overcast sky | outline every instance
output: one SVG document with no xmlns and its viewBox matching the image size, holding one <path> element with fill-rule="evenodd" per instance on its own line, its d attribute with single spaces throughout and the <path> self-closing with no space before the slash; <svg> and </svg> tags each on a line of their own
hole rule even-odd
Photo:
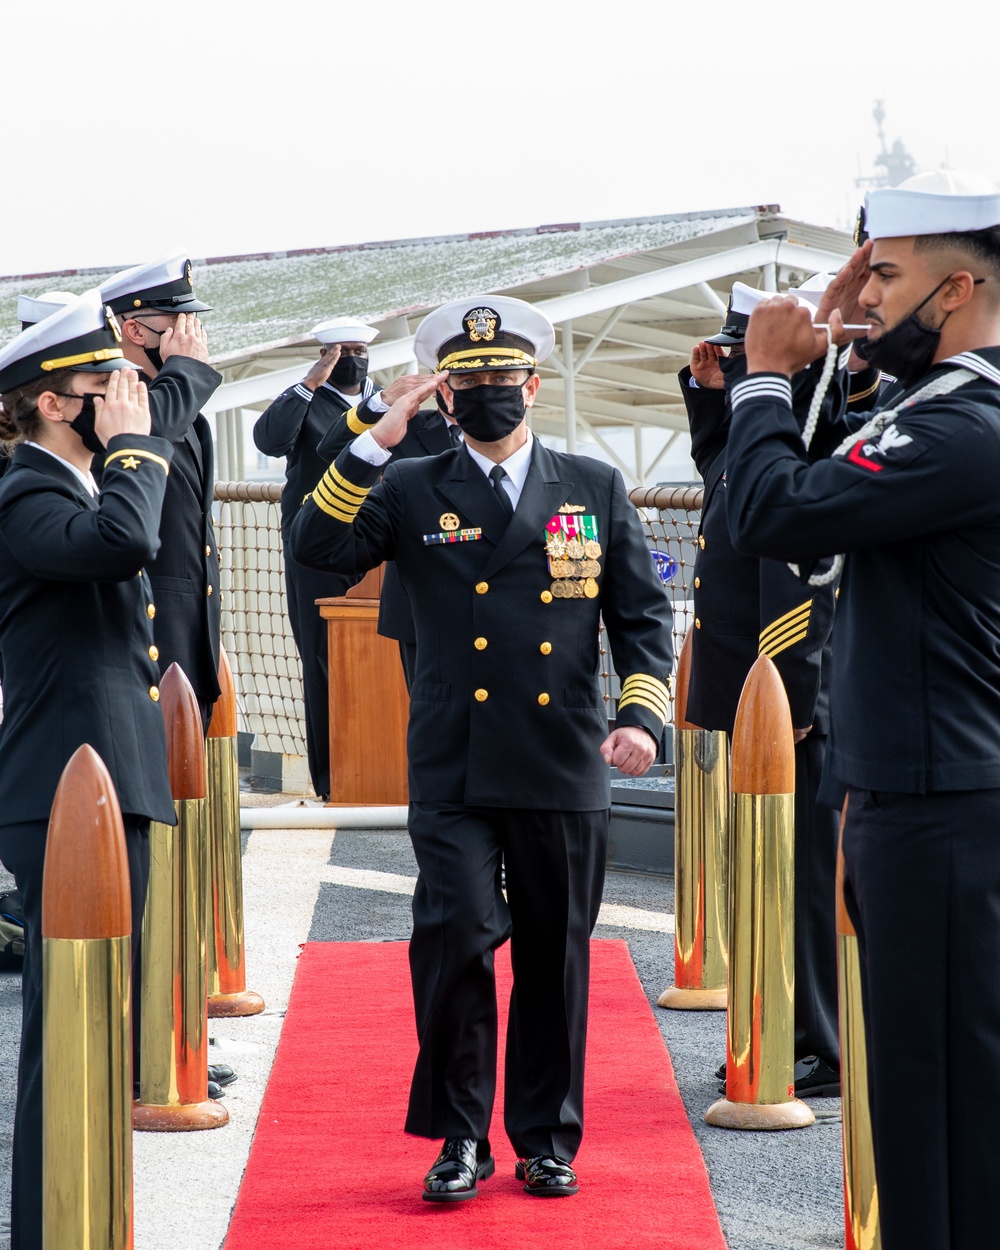
<svg viewBox="0 0 1000 1250">
<path fill-rule="evenodd" d="M 988 7 L 954 2 L 940 8 L 932 29 L 913 3 L 717 5 L 636 0 L 602 4 L 544 0 L 317 3 L 312 0 L 135 1 L 109 8 L 89 0 L 9 1 L 3 15 L 0 275 L 137 262 L 182 246 L 199 257 L 764 203 L 815 223 L 847 226 L 860 199 L 853 179 L 872 172 L 877 147 L 872 103 L 885 98 L 887 140 L 901 137 L 922 168 L 945 164 L 999 176 L 996 25 Z"/>
</svg>

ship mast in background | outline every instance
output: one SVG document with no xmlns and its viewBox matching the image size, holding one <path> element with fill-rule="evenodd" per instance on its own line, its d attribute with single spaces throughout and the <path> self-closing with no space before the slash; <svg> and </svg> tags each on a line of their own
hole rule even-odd
<svg viewBox="0 0 1000 1250">
<path fill-rule="evenodd" d="M 887 147 L 883 127 L 885 117 L 884 100 L 877 100 L 872 114 L 876 123 L 880 150 L 873 162 L 879 171 L 874 176 L 855 178 L 855 185 L 860 188 L 876 188 L 895 187 L 917 172 L 916 163 L 900 139 L 896 139 L 890 148 Z"/>
</svg>

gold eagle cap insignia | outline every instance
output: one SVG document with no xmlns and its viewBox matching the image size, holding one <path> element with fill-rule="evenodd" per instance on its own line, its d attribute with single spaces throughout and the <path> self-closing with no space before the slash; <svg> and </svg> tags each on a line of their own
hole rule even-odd
<svg viewBox="0 0 1000 1250">
<path fill-rule="evenodd" d="M 499 315 L 495 310 L 484 307 L 472 310 L 466 314 L 464 320 L 468 330 L 469 337 L 472 342 L 489 341 L 493 340 L 500 320 Z"/>
</svg>

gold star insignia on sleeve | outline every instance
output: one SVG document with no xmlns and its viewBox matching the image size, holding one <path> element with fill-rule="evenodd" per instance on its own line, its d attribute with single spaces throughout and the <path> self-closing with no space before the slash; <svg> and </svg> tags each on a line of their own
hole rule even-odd
<svg viewBox="0 0 1000 1250">
<path fill-rule="evenodd" d="M 121 460 L 121 465 L 123 469 L 128 469 L 137 470 L 140 464 L 140 460 L 133 456 L 129 456 Z"/>
</svg>

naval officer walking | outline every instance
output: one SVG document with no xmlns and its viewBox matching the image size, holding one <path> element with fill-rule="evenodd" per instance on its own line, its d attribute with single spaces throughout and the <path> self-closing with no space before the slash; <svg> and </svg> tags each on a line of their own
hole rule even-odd
<svg viewBox="0 0 1000 1250">
<path fill-rule="evenodd" d="M 293 553 L 302 563 L 357 574 L 393 557 L 414 614 L 416 649 L 408 734 L 411 836 L 418 864 L 410 957 L 419 1048 L 405 1127 L 413 1134 L 446 1140 L 423 1185 L 426 1200 L 469 1200 L 495 1168 L 488 1138 L 495 1090 L 497 1030 L 493 953 L 510 931 L 514 977 L 506 1049 L 504 1121 L 528 1195 L 565 1196 L 578 1192 L 572 1163 L 581 1139 L 590 942 L 603 888 L 610 805 L 609 764 L 637 776 L 653 762 L 666 717 L 671 659 L 671 609 L 618 472 L 595 460 L 548 451 L 531 435 L 525 419 L 540 386 L 535 369 L 553 347 L 553 328 L 541 312 L 520 300 L 491 296 L 448 304 L 426 317 L 414 341 L 418 359 L 440 372 L 404 397 L 338 456 L 302 508 L 293 527 Z M 437 456 L 401 461 L 380 472 L 420 404 L 437 387 L 464 432 L 464 445 Z M 622 685 L 616 727 L 610 735 L 599 679 L 599 623 L 602 616 Z M 500 893 L 497 870 L 504 856 L 508 903 Z"/>
</svg>

